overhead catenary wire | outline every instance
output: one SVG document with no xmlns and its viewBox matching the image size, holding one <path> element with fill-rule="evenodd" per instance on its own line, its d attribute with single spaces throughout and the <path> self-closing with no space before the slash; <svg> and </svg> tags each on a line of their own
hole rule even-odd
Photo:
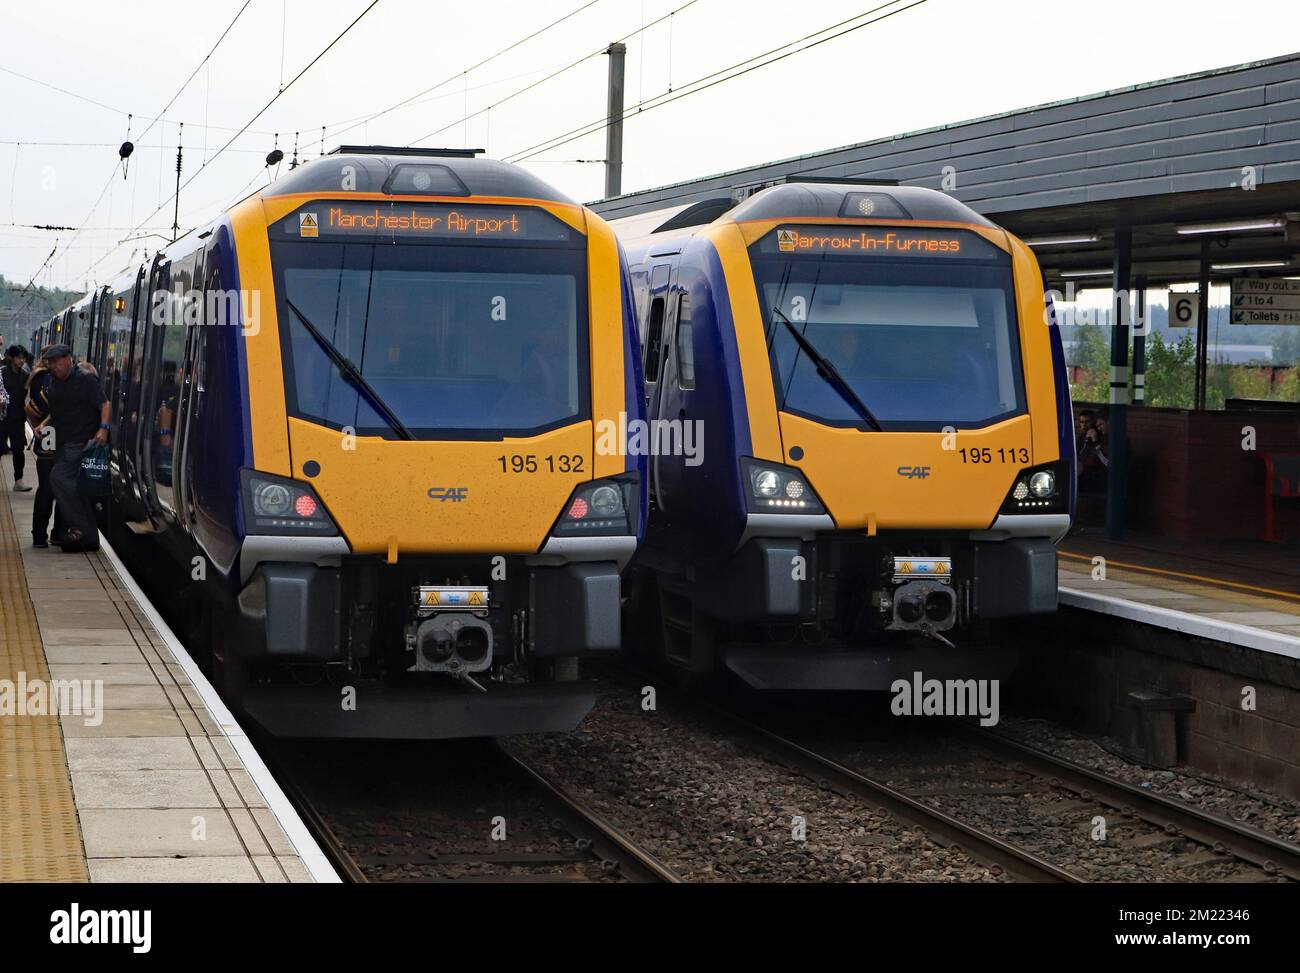
<svg viewBox="0 0 1300 973">
<path fill-rule="evenodd" d="M 173 95 L 158 114 L 138 137 L 142 141 L 156 122 L 165 117 L 166 113 L 207 63 L 250 5 L 253 0 L 245 0 L 225 29 L 219 36 L 211 48 Z"/>
<path fill-rule="evenodd" d="M 251 2 L 251 0 L 245 0 L 243 5 L 221 35 L 205 57 L 167 103 L 162 110 L 138 137 L 142 140 L 152 128 L 155 123 L 162 119 L 167 111 L 196 75 L 200 67 L 209 59 Z M 97 210 L 117 173 L 117 166 L 115 162 L 113 170 L 95 202 L 86 216 L 79 224 L 68 244 L 70 250 L 87 226 Z M 78 277 L 88 274 L 96 266 L 93 264 L 84 271 Z M 127 113 L 128 119 L 132 117 L 131 113 Z"/>
<path fill-rule="evenodd" d="M 475 117 L 500 106 L 542 85 L 592 59 L 605 54 L 609 47 L 608 43 L 596 50 L 568 63 L 552 73 L 509 94 L 476 111 L 415 139 L 407 145 L 413 146 Z M 621 37 L 613 43 L 622 43 L 638 35 L 699 2 L 699 0 L 687 0 L 687 2 L 649 23 Z"/>
<path fill-rule="evenodd" d="M 178 185 L 176 193 L 161 202 L 132 232 L 141 227 L 166 207 L 183 190 L 193 183 L 213 162 L 227 151 L 236 140 L 282 96 L 349 33 L 357 24 L 379 4 L 380 0 L 371 0 L 357 16 L 280 89 L 220 148 L 215 152 L 182 183 Z M 85 270 L 82 274 L 89 274 L 117 249 L 116 244 Z"/>
<path fill-rule="evenodd" d="M 43 262 L 36 270 L 15 301 L 20 300 L 25 293 L 31 289 L 37 278 L 54 257 L 59 248 L 57 239 L 55 244 Z M 29 297 L 17 310 L 14 314 L 22 314 L 31 303 L 31 297 Z M 39 293 L 38 291 L 32 293 Z"/>
<path fill-rule="evenodd" d="M 331 138 L 336 138 L 354 129 L 407 106 L 462 77 L 486 65 L 571 19 L 602 0 L 586 0 L 581 5 L 555 20 L 458 72 L 378 112 L 334 123 L 327 123 L 327 127 L 344 124 L 348 126 L 329 133 Z"/>
<path fill-rule="evenodd" d="M 815 47 L 923 4 L 928 0 L 917 0 L 868 20 L 863 20 L 902 1 L 892 0 L 883 4 L 800 38 L 700 77 L 674 91 L 670 90 L 642 101 L 624 110 L 619 117 L 624 120 L 711 88 Z M 602 129 L 613 120 L 609 115 L 503 157 L 505 161 L 520 162 L 564 145 Z M 829 36 L 819 36 L 833 31 Z"/>
</svg>

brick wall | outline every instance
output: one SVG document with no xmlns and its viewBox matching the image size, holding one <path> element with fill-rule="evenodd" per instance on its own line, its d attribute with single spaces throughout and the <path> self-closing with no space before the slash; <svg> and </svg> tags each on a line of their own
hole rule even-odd
<svg viewBox="0 0 1300 973">
<path fill-rule="evenodd" d="M 1024 710 L 1093 733 L 1105 733 L 1119 740 L 1134 740 L 1137 715 L 1128 695 L 1135 692 L 1187 698 L 1195 701 L 1195 711 L 1178 716 L 1178 755 L 1182 766 L 1300 801 L 1300 664 L 1294 659 L 1190 637 L 1167 630 L 1134 624 L 1076 609 L 1062 608 L 1057 619 L 1037 622 L 1037 645 L 1015 682 L 1014 700 Z M 1244 687 L 1255 689 L 1255 709 L 1242 709 Z"/>
<path fill-rule="evenodd" d="M 1141 407 L 1128 409 L 1128 431 L 1130 447 L 1128 527 L 1174 538 L 1233 539 L 1258 539 L 1264 531 L 1264 454 L 1270 451 L 1300 452 L 1300 415 L 1249 411 L 1207 412 Z M 1276 506 L 1279 528 L 1286 537 L 1300 536 L 1300 502 L 1284 501 Z M 1255 451 L 1242 450 L 1243 426 L 1255 427 Z M 1075 409 L 1098 407 L 1077 403 Z"/>
</svg>

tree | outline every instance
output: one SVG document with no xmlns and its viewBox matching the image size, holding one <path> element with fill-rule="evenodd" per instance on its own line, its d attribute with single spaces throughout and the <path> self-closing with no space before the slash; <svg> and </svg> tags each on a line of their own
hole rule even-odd
<svg viewBox="0 0 1300 973">
<path fill-rule="evenodd" d="M 1071 391 L 1073 400 L 1096 403 L 1102 403 L 1108 401 L 1109 379 L 1109 349 L 1107 343 L 1107 329 L 1095 324 L 1085 324 L 1074 328 L 1074 339 L 1068 364 L 1080 369 L 1082 373 Z"/>
<path fill-rule="evenodd" d="M 1166 343 L 1159 333 L 1151 333 L 1146 345 L 1145 402 L 1151 406 L 1188 409 L 1193 406 L 1195 383 L 1195 344 L 1191 334 L 1185 334 L 1175 343 Z"/>
</svg>

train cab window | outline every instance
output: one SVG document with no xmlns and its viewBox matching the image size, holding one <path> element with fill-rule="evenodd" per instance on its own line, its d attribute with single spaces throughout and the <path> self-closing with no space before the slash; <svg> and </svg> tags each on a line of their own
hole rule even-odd
<svg viewBox="0 0 1300 973">
<path fill-rule="evenodd" d="M 659 366 L 661 354 L 665 312 L 665 298 L 656 296 L 652 301 L 648 318 L 647 333 L 645 347 L 644 379 L 647 385 L 656 384 L 659 379 Z"/>
<path fill-rule="evenodd" d="M 863 421 L 856 408 L 823 375 L 790 331 L 795 329 L 821 358 L 826 358 L 886 429 L 937 430 L 947 425 L 975 429 L 1025 411 L 1025 397 L 1011 260 L 1007 253 L 966 230 L 955 236 L 961 250 L 924 249 L 917 257 L 833 252 L 781 252 L 777 231 L 751 246 L 751 256 L 781 410 L 830 425 L 860 426 Z M 909 239 L 903 231 L 890 231 L 894 236 Z"/>
<path fill-rule="evenodd" d="M 578 420 L 590 412 L 586 262 L 580 239 L 561 246 L 411 244 L 389 245 L 283 242 L 273 246 L 280 324 L 287 349 L 286 373 L 294 414 L 336 428 L 350 427 L 365 435 L 392 435 L 397 423 L 414 438 L 484 438 L 531 434 Z M 353 365 L 365 384 L 346 379 L 338 358 Z"/>
<path fill-rule="evenodd" d="M 682 390 L 693 390 L 695 386 L 695 371 L 693 333 L 690 298 L 684 292 L 679 298 L 675 338 L 676 367 L 678 388 Z"/>
</svg>

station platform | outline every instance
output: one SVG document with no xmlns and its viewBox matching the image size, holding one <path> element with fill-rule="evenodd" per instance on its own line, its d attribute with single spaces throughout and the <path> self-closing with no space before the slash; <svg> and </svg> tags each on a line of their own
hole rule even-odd
<svg viewBox="0 0 1300 973">
<path fill-rule="evenodd" d="M 1261 651 L 1300 659 L 1300 554 L 1294 546 L 1257 542 L 1188 542 L 1136 535 L 1121 541 L 1107 540 L 1100 530 L 1087 529 L 1064 539 L 1058 547 L 1058 582 L 1060 603 Z M 1099 568 L 1096 558 L 1104 558 L 1104 574 Z"/>
<path fill-rule="evenodd" d="M 0 882 L 337 882 L 337 876 L 231 714 L 108 548 L 89 554 L 31 547 L 32 493 L 13 493 L 9 460 L 0 469 Z"/>
</svg>

